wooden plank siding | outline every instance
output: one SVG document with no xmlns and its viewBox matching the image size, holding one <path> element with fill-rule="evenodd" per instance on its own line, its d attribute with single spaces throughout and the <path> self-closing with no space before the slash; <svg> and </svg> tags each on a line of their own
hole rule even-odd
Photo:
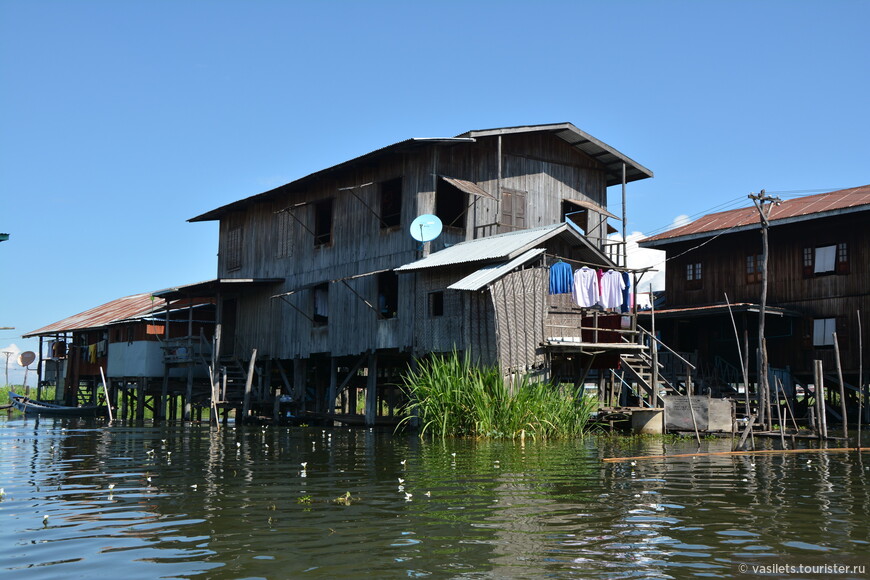
<svg viewBox="0 0 870 580">
<path fill-rule="evenodd" d="M 768 304 L 801 314 L 799 318 L 792 318 L 782 324 L 791 334 L 768 341 L 771 365 L 784 367 L 788 364 L 796 374 L 812 375 L 812 360 L 822 359 L 826 370 L 834 370 L 833 347 L 814 347 L 812 343 L 812 320 L 819 318 L 835 318 L 844 372 L 854 375 L 858 366 L 857 310 L 861 311 L 865 333 L 870 321 L 867 316 L 870 311 L 870 233 L 866 226 L 867 211 L 777 226 L 769 228 Z M 722 235 L 705 244 L 703 239 L 670 244 L 664 248 L 673 259 L 668 260 L 666 273 L 667 309 L 725 303 L 725 292 L 731 303 L 759 303 L 761 283 L 746 274 L 746 256 L 761 253 L 761 238 L 758 229 Z M 848 271 L 819 274 L 804 274 L 803 249 L 841 244 L 845 243 L 848 250 Z M 702 263 L 702 284 L 695 288 L 685 277 L 688 264 Z M 750 337 L 754 344 L 757 331 L 750 327 Z M 726 342 L 734 343 L 725 333 Z"/>
<path fill-rule="evenodd" d="M 395 268 L 420 258 L 422 248 L 408 233 L 409 224 L 418 215 L 435 212 L 439 175 L 471 181 L 495 197 L 470 196 L 464 228 L 446 227 L 439 238 L 425 246 L 425 252 L 434 252 L 456 243 L 496 232 L 500 214 L 500 188 L 525 192 L 524 227 L 529 228 L 562 222 L 562 201 L 575 198 L 606 206 L 606 180 L 602 165 L 551 134 L 503 135 L 499 160 L 498 137 L 483 137 L 474 142 L 432 144 L 388 154 L 309 181 L 304 190 L 280 190 L 221 217 L 218 268 L 219 278 L 284 279 L 282 283 L 238 294 L 233 350 L 244 358 L 256 347 L 261 356 L 282 359 L 303 359 L 319 353 L 350 357 L 373 349 L 389 349 L 420 354 L 470 348 L 480 353 L 482 360 L 501 360 L 512 367 L 541 363 L 537 345 L 543 333 L 543 299 L 534 291 L 530 303 L 523 299 L 509 308 L 518 318 L 529 307 L 535 316 L 522 324 L 539 325 L 529 356 L 511 348 L 501 355 L 495 341 L 497 318 L 493 305 L 478 295 L 445 291 L 443 316 L 429 316 L 428 293 L 442 290 L 478 266 L 470 266 L 432 277 L 427 273 L 399 275 L 399 302 L 395 319 L 381 319 L 359 296 L 377 306 L 377 275 L 363 276 L 342 283 L 334 280 Z M 402 178 L 401 225 L 384 229 L 377 214 L 380 208 L 380 182 Z M 315 204 L 332 199 L 332 236 L 328 244 L 314 246 Z M 313 303 L 311 285 L 329 281 L 327 326 L 312 325 Z M 526 273 L 509 284 L 519 283 L 539 274 Z M 281 299 L 272 296 L 293 292 Z"/>
</svg>

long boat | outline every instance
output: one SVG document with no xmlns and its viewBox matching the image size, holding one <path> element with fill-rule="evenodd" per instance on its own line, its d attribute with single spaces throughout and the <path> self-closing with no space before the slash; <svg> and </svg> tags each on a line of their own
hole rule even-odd
<svg viewBox="0 0 870 580">
<path fill-rule="evenodd" d="M 100 416 L 106 414 L 106 407 L 97 405 L 73 406 L 66 406 L 44 401 L 33 400 L 25 396 L 10 392 L 9 395 L 12 406 L 28 415 L 58 416 L 89 417 Z"/>
</svg>

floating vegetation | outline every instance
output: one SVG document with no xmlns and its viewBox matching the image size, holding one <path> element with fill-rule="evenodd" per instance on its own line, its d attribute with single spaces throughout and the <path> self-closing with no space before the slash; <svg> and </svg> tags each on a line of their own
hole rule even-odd
<svg viewBox="0 0 870 580">
<path fill-rule="evenodd" d="M 540 438 L 577 436 L 584 432 L 592 412 L 596 407 L 596 401 L 584 395 L 583 390 L 532 380 L 527 375 L 516 375 L 509 381 L 504 378 L 498 368 L 474 365 L 468 358 L 455 351 L 448 355 L 435 357 L 421 362 L 418 369 L 407 374 L 402 387 L 410 401 L 403 424 L 413 416 L 419 417 L 422 435 L 428 434 L 443 438 L 454 436 L 498 438 Z"/>
</svg>

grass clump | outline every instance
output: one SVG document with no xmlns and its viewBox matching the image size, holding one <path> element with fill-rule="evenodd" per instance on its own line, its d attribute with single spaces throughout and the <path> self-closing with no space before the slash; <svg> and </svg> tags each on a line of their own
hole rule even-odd
<svg viewBox="0 0 870 580">
<path fill-rule="evenodd" d="M 544 382 L 530 380 L 526 375 L 515 376 L 512 381 L 506 381 L 498 368 L 474 365 L 468 358 L 455 351 L 448 355 L 436 356 L 421 362 L 418 369 L 407 374 L 402 387 L 409 400 L 405 422 L 415 415 L 420 420 L 421 436 L 427 433 L 442 438 L 457 436 L 466 437 L 513 438 L 528 436 L 536 438 L 577 436 L 583 433 L 596 404 L 594 399 L 584 396 L 583 389 L 563 388 Z"/>
</svg>

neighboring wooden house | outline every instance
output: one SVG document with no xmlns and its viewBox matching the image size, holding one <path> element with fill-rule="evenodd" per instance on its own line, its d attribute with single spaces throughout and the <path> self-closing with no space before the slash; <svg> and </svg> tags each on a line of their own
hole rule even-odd
<svg viewBox="0 0 870 580">
<path fill-rule="evenodd" d="M 120 298 L 28 333 L 24 338 L 39 337 L 39 389 L 48 384 L 56 387 L 56 398 L 70 404 L 95 402 L 104 373 L 110 386 L 113 400 L 120 394 L 124 403 L 134 395 L 141 403 L 149 396 L 156 415 L 161 417 L 160 402 L 173 395 L 187 395 L 192 389 L 192 381 L 206 379 L 205 368 L 199 361 L 203 355 L 210 356 L 210 342 L 214 329 L 214 305 L 210 299 L 167 302 L 148 293 Z M 144 412 L 145 404 L 136 404 L 137 413 Z"/>
<path fill-rule="evenodd" d="M 357 409 L 356 396 L 367 396 L 366 423 L 393 412 L 397 398 L 394 385 L 414 358 L 457 348 L 501 365 L 504 371 L 547 370 L 548 360 L 541 352 L 546 310 L 544 268 L 554 256 L 607 268 L 622 265 L 621 248 L 608 243 L 607 187 L 650 177 L 652 172 L 568 123 L 464 132 L 455 138 L 409 139 L 194 217 L 189 221 L 220 221 L 218 280 L 211 283 L 217 293 L 221 355 L 248 362 L 256 349 L 258 374 L 293 395 L 300 410 L 331 415 L 337 408 L 352 415 Z M 445 226 L 440 237 L 423 245 L 408 235 L 412 219 L 423 214 L 436 214 Z M 194 285 L 159 294 L 166 299 L 204 292 L 208 289 Z M 505 288 L 511 288 L 513 315 L 499 316 Z M 451 286 L 476 273 L 486 280 Z M 496 265 L 499 274 L 490 280 L 482 268 Z M 518 332 L 524 333 L 521 349 L 515 339 Z"/>
<path fill-rule="evenodd" d="M 788 376 L 805 385 L 813 382 L 813 360 L 822 360 L 828 379 L 837 381 L 833 332 L 836 332 L 845 381 L 849 385 L 859 385 L 859 330 L 870 323 L 870 273 L 867 266 L 870 259 L 870 185 L 783 201 L 772 208 L 769 221 L 768 312 L 765 334 L 770 365 L 788 380 Z M 639 246 L 667 251 L 666 307 L 655 312 L 656 327 L 663 339 L 677 350 L 693 354 L 702 365 L 702 378 L 711 386 L 742 383 L 738 346 L 725 298 L 731 303 L 742 344 L 744 332 L 748 338 L 753 383 L 755 379 L 758 319 L 761 284 L 761 229 L 758 209 L 751 207 L 705 215 L 689 224 L 642 240 Z"/>
</svg>

